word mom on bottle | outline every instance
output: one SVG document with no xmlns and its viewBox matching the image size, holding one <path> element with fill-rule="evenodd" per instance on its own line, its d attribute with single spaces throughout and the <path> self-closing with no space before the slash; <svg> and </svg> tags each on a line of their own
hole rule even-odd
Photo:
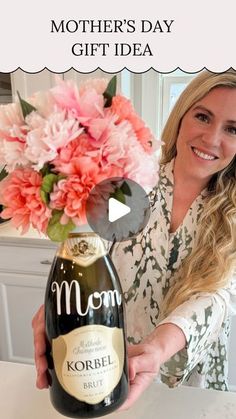
<svg viewBox="0 0 236 419">
<path fill-rule="evenodd" d="M 86 308 L 83 312 L 82 309 L 81 294 L 80 285 L 77 280 L 72 280 L 70 284 L 66 281 L 62 281 L 60 285 L 55 281 L 51 283 L 51 291 L 56 294 L 57 310 L 57 314 L 61 316 L 62 298 L 62 293 L 64 288 L 65 310 L 67 315 L 71 315 L 71 295 L 73 290 L 75 293 L 76 310 L 79 316 L 87 316 L 89 309 L 98 310 L 103 306 L 107 307 L 111 306 L 113 307 L 117 305 L 120 306 L 122 302 L 122 298 L 120 293 L 116 290 L 109 290 L 100 292 L 96 291 L 89 295 Z"/>
</svg>

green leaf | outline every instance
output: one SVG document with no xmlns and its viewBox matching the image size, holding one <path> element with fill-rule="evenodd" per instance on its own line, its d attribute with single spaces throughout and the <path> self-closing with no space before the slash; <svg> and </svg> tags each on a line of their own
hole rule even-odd
<svg viewBox="0 0 236 419">
<path fill-rule="evenodd" d="M 65 241 L 67 238 L 69 233 L 75 228 L 75 224 L 70 220 L 67 225 L 63 225 L 59 222 L 63 214 L 63 211 L 54 210 L 52 214 L 52 217 L 49 222 L 47 230 L 47 234 L 48 236 L 52 241 L 59 242 Z"/>
<path fill-rule="evenodd" d="M 40 173 L 41 173 L 43 177 L 50 173 L 50 165 L 49 163 L 45 163 L 42 169 L 40 169 Z"/>
<path fill-rule="evenodd" d="M 5 167 L 1 170 L 0 175 L 0 181 L 2 181 L 8 174 L 5 168 Z"/>
<path fill-rule="evenodd" d="M 52 192 L 54 183 L 56 183 L 58 180 L 58 176 L 55 174 L 50 173 L 45 176 L 44 175 L 43 181 L 41 186 L 41 190 L 42 190 L 47 193 L 51 193 Z"/>
<path fill-rule="evenodd" d="M 117 188 L 114 193 L 111 193 L 110 196 L 111 197 L 115 199 L 124 204 L 125 204 L 126 201 L 125 196 L 123 192 L 120 188 Z"/>
<path fill-rule="evenodd" d="M 120 188 L 124 194 L 128 196 L 132 196 L 132 192 L 130 188 L 130 187 L 126 181 L 124 181 Z"/>
<path fill-rule="evenodd" d="M 19 92 L 17 90 L 17 93 L 19 100 L 22 112 L 24 119 L 25 119 L 27 115 L 29 115 L 32 111 L 36 111 L 36 108 L 32 105 L 23 99 L 21 97 Z"/>
<path fill-rule="evenodd" d="M 110 80 L 104 93 L 103 94 L 103 95 L 105 99 L 105 107 L 110 107 L 112 103 L 112 99 L 116 94 L 117 81 L 117 77 L 115 76 L 113 76 L 111 80 Z"/>
<path fill-rule="evenodd" d="M 40 196 L 43 202 L 47 205 L 49 204 L 49 194 L 44 191 L 45 190 L 40 189 Z"/>
<path fill-rule="evenodd" d="M 53 189 L 53 185 L 62 177 L 52 173 L 49 173 L 43 177 L 43 181 L 40 190 L 40 195 L 43 202 L 48 205 L 49 201 L 50 201 L 49 196 Z"/>
</svg>

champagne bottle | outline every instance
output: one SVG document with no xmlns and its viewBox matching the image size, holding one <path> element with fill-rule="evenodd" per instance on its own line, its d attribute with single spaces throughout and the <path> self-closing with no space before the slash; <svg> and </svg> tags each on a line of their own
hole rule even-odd
<svg viewBox="0 0 236 419">
<path fill-rule="evenodd" d="M 52 404 L 61 414 L 74 418 L 91 418 L 105 415 L 115 410 L 125 401 L 128 391 L 128 380 L 124 312 L 121 289 L 117 273 L 102 239 L 94 233 L 72 233 L 69 237 L 59 248 L 53 262 L 47 285 L 45 299 L 45 311 L 46 333 L 49 346 L 48 357 L 49 371 L 51 384 L 50 395 Z"/>
</svg>

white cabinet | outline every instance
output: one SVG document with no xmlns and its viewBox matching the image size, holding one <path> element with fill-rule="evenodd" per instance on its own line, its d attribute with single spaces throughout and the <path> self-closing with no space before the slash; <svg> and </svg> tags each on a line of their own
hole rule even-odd
<svg viewBox="0 0 236 419">
<path fill-rule="evenodd" d="M 55 252 L 56 246 L 47 240 L 43 239 L 0 238 L 0 359 L 8 361 L 28 363 L 33 363 L 33 340 L 31 322 L 33 316 L 44 300 L 44 296 L 45 288 L 49 271 Z"/>
</svg>

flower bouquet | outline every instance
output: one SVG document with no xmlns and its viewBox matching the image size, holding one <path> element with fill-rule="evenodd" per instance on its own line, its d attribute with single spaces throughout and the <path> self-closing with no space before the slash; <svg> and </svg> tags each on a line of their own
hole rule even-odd
<svg viewBox="0 0 236 419">
<path fill-rule="evenodd" d="M 109 82 L 105 80 L 88 80 L 78 88 L 71 82 L 60 81 L 57 86 L 44 93 L 38 93 L 26 101 L 19 96 L 19 102 L 0 107 L 0 164 L 5 165 L 0 175 L 0 202 L 3 206 L 0 216 L 5 219 L 10 218 L 13 226 L 22 230 L 22 234 L 26 233 L 30 226 L 47 235 L 51 240 L 63 242 L 59 247 L 50 271 L 45 296 L 45 330 L 50 349 L 48 361 L 51 384 L 50 391 L 52 403 L 59 412 L 70 417 L 95 417 L 111 413 L 123 403 L 128 393 L 128 369 L 125 330 L 124 305 L 122 301 L 122 291 L 117 272 L 99 235 L 93 234 L 68 234 L 76 227 L 86 223 L 86 203 L 96 186 L 108 178 L 131 179 L 148 191 L 157 183 L 158 165 L 153 145 L 153 136 L 125 97 L 116 94 L 116 77 Z M 125 182 L 119 188 L 108 192 L 120 200 L 130 193 Z"/>
<path fill-rule="evenodd" d="M 109 81 L 102 79 L 90 79 L 81 84 L 79 88 L 72 81 L 66 82 L 60 79 L 56 86 L 45 92 L 39 92 L 29 99 L 23 100 L 19 94 L 17 103 L 0 106 L 0 165 L 5 166 L 0 175 L 0 203 L 3 209 L 0 214 L 1 219 L 10 219 L 13 226 L 21 230 L 22 234 L 26 233 L 30 226 L 45 234 L 53 241 L 64 241 L 75 227 L 86 223 L 86 200 L 94 186 L 107 178 L 122 177 L 133 180 L 149 191 L 158 181 L 158 165 L 155 151 L 161 142 L 154 141 L 153 135 L 135 111 L 130 101 L 123 96 L 116 93 L 116 76 Z"/>
</svg>

